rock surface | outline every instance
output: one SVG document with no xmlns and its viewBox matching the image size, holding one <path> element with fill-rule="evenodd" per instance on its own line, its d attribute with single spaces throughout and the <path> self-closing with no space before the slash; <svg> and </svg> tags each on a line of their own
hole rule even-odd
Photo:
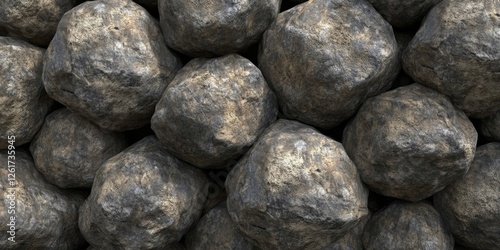
<svg viewBox="0 0 500 250">
<path fill-rule="evenodd" d="M 368 221 L 371 217 L 370 213 L 369 215 L 364 217 L 358 224 L 345 235 L 340 239 L 324 248 L 321 248 L 321 250 L 364 250 L 362 242 L 362 237 L 363 231 Z"/>
<path fill-rule="evenodd" d="M 403 28 L 411 26 L 420 22 L 431 8 L 443 0 L 408 0 L 404 1 L 394 0 L 367 0 L 392 26 L 399 28 Z"/>
<path fill-rule="evenodd" d="M 363 181 L 374 191 L 383 195 L 411 201 L 418 201 L 428 197 L 439 191 L 449 184 L 460 178 L 467 172 L 474 156 L 477 138 L 477 133 L 473 125 L 464 113 L 452 105 L 449 98 L 433 90 L 417 84 L 407 85 L 369 99 L 364 103 L 354 118 L 345 128 L 343 138 L 343 143 L 347 152 L 356 165 Z"/>
<path fill-rule="evenodd" d="M 481 134 L 498 142 L 500 142 L 500 110 L 498 111 L 492 115 L 482 120 L 481 121 Z"/>
<path fill-rule="evenodd" d="M 153 17 L 143 8 L 129 0 L 102 0 L 83 3 L 70 11 L 62 18 L 56 34 L 47 51 L 44 61 L 43 81 L 48 94 L 54 99 L 91 121 L 108 130 L 123 131 L 139 128 L 148 124 L 154 111 L 155 106 L 164 90 L 180 66 L 180 61 L 165 45 L 160 28 Z"/>
<path fill-rule="evenodd" d="M 312 127 L 294 121 L 278 120 L 275 124 L 268 128 L 252 148 L 239 162 L 229 174 L 226 183 L 228 211 L 247 239 L 261 249 L 318 249 L 334 242 L 343 236 L 368 214 L 367 203 L 368 192 L 361 183 L 356 168 L 345 152 L 341 144 L 321 134 Z"/>
</svg>

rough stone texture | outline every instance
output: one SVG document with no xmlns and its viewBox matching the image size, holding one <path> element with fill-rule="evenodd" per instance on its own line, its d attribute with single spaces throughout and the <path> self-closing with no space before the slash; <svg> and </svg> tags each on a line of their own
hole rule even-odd
<svg viewBox="0 0 500 250">
<path fill-rule="evenodd" d="M 146 10 L 130 0 L 108 0 L 86 2 L 71 10 L 62 18 L 55 36 L 48 49 L 44 62 L 43 80 L 48 94 L 54 99 L 93 122 L 106 129 L 120 131 L 136 129 L 148 124 L 162 93 L 180 66 L 180 60 L 170 52 L 164 43 L 159 26 Z"/>
<path fill-rule="evenodd" d="M 179 241 L 193 223 L 200 217 L 206 197 L 205 187 L 208 181 L 205 175 L 199 170 L 170 155 L 162 149 L 160 143 L 156 137 L 148 136 L 107 161 L 101 166 L 96 174 L 91 194 L 80 210 L 79 225 L 85 239 L 92 245 L 102 249 L 158 249 Z"/>
<path fill-rule="evenodd" d="M 470 169 L 463 178 L 450 185 L 434 196 L 434 204 L 443 217 L 444 221 L 449 225 L 457 243 L 461 245 L 472 249 L 491 250 L 495 250 L 500 249 L 500 142 L 488 143 L 477 148 L 475 157 Z"/>
<path fill-rule="evenodd" d="M 159 11 L 162 30 L 168 46 L 187 55 L 195 57 L 207 57 L 228 54 L 238 52 L 259 41 L 263 33 L 277 16 L 281 4 L 281 0 L 214 1 L 182 0 L 170 0 L 168 1 L 159 1 Z"/>
<path fill-rule="evenodd" d="M 425 202 L 414 203 L 401 201 L 395 201 L 385 208 L 377 212 L 373 216 L 368 222 L 365 228 L 362 236 L 364 249 L 368 250 L 393 249 L 415 249 L 438 250 L 453 250 L 454 246 L 453 238 L 451 234 L 447 229 L 439 213 L 429 204 Z"/>
<path fill-rule="evenodd" d="M 360 222 L 352 229 L 345 235 L 340 239 L 324 248 L 321 248 L 321 250 L 364 250 L 362 243 L 362 237 L 363 231 L 368 221 L 371 217 L 370 213 L 369 215 L 362 218 Z"/>
<path fill-rule="evenodd" d="M 2 0 L 0 3 L 0 28 L 3 28 L 11 36 L 20 38 L 38 46 L 46 47 L 50 42 L 56 32 L 57 26 L 64 13 L 72 8 L 76 5 L 76 0 Z"/>
<path fill-rule="evenodd" d="M 447 97 L 433 90 L 417 84 L 407 85 L 369 99 L 364 103 L 353 120 L 345 127 L 343 138 L 343 144 L 347 152 L 358 168 L 362 179 L 372 190 L 384 195 L 411 201 L 418 201 L 428 197 L 439 191 L 449 184 L 461 177 L 466 173 L 474 156 L 477 138 L 477 133 L 473 125 L 463 112 L 453 106 Z"/>
<path fill-rule="evenodd" d="M 444 0 L 430 11 L 416 35 L 410 43 L 403 56 L 404 70 L 417 82 L 430 87 L 444 94 L 448 95 L 456 106 L 464 110 L 467 115 L 476 118 L 485 118 L 500 109 L 500 47 L 498 43 L 500 36 L 498 29 L 500 25 L 500 6 L 498 1 L 488 0 L 478 0 L 473 3 L 467 0 Z"/>
<path fill-rule="evenodd" d="M 283 112 L 287 117 L 322 128 L 331 128 L 353 115 L 366 98 L 388 89 L 399 71 L 398 48 L 391 26 L 365 0 L 310 0 L 278 15 L 277 19 L 264 34 L 259 53 L 259 67 L 275 92 Z"/>
<path fill-rule="evenodd" d="M 481 134 L 496 141 L 500 142 L 500 110 L 498 111 L 492 115 L 482 120 L 481 121 Z"/>
<path fill-rule="evenodd" d="M 233 54 L 212 59 L 197 58 L 191 61 L 179 72 L 168 87 L 157 105 L 151 122 L 152 128 L 163 143 L 165 148 L 181 159 L 201 168 L 222 168 L 229 164 L 233 164 L 254 142 L 259 134 L 272 123 L 276 120 L 278 109 L 276 98 L 266 82 L 259 69 L 248 60 L 236 54 Z"/>
<path fill-rule="evenodd" d="M 0 229 L 4 235 L 0 238 L 0 245 L 3 250 L 17 249 L 21 250 L 28 249 L 77 249 L 85 246 L 86 244 L 78 228 L 78 209 L 85 198 L 83 194 L 76 192 L 72 193 L 61 190 L 46 181 L 42 175 L 37 171 L 30 156 L 20 149 L 15 149 L 15 159 L 9 158 L 8 150 L 0 150 L 0 174 L 2 178 L 0 182 L 1 194 L 0 217 L 2 221 Z M 9 172 L 7 165 L 9 160 L 15 162 L 15 171 L 15 205 L 10 209 L 11 204 L 10 185 L 7 181 Z M 15 216 L 15 224 L 16 230 L 15 243 L 8 241 L 10 226 L 6 225 L 10 222 L 10 216 Z M 15 210 L 15 214 L 8 211 Z"/>
<path fill-rule="evenodd" d="M 211 210 L 199 220 L 195 228 L 192 229 L 186 236 L 186 244 L 188 250 L 216 250 L 220 249 L 249 250 L 255 250 L 259 249 L 255 247 L 248 241 L 244 237 L 240 232 L 237 225 L 232 221 L 227 209 L 226 202 L 222 202 Z"/>
<path fill-rule="evenodd" d="M 375 9 L 394 27 L 403 28 L 411 26 L 420 22 L 431 8 L 442 0 L 407 0 L 403 1 L 397 0 L 366 0 L 372 4 Z"/>
<path fill-rule="evenodd" d="M 357 224 L 359 220 L 368 214 L 367 203 L 368 192 L 361 182 L 355 166 L 345 152 L 341 144 L 321 134 L 312 127 L 294 121 L 280 120 L 267 129 L 252 148 L 239 162 L 229 174 L 225 184 L 228 195 L 228 210 L 232 218 L 238 225 L 243 234 L 254 244 L 263 249 L 317 249 L 328 245 L 339 239 Z"/>
<path fill-rule="evenodd" d="M 66 108 L 62 108 L 52 113 L 47 116 L 44 124 L 30 146 L 30 150 L 33 156 L 36 167 L 44 176 L 48 181 L 62 188 L 91 188 L 95 174 L 99 167 L 108 159 L 119 153 L 127 147 L 126 140 L 123 134 L 115 132 L 109 132 L 88 121 L 82 117 L 72 112 Z"/>
<path fill-rule="evenodd" d="M 21 145 L 30 141 L 35 135 L 42 124 L 45 117 L 49 111 L 52 101 L 45 92 L 42 82 L 42 71 L 44 50 L 22 41 L 6 37 L 0 37 L 0 145 L 0 149 L 6 149 L 8 145 L 8 136 L 15 136 L 15 145 Z"/>
</svg>

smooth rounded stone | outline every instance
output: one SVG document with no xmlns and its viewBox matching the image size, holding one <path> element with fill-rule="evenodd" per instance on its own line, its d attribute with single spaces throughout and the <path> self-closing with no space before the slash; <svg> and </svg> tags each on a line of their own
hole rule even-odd
<svg viewBox="0 0 500 250">
<path fill-rule="evenodd" d="M 119 153 L 127 147 L 126 139 L 124 135 L 120 133 L 107 131 L 65 108 L 53 112 L 46 117 L 45 122 L 37 135 L 33 140 L 30 146 L 30 150 L 33 156 L 36 167 L 44 176 L 48 181 L 62 188 L 91 188 L 92 186 L 95 174 L 100 166 L 108 159 Z"/>
<path fill-rule="evenodd" d="M 404 1 L 396 0 L 367 0 L 392 26 L 399 28 L 405 28 L 419 23 L 431 8 L 443 0 L 409 0 Z"/>
<path fill-rule="evenodd" d="M 497 1 L 487 0 L 479 0 L 472 3 L 467 0 L 444 0 L 430 11 L 418 32 L 408 46 L 403 56 L 403 65 L 406 72 L 416 81 L 449 96 L 455 105 L 465 111 L 468 116 L 481 119 L 493 114 L 500 109 L 500 51 L 498 44 L 500 37 L 499 27 L 500 23 L 500 6 Z"/>
<path fill-rule="evenodd" d="M 5 181 L 0 182 L 1 195 L 0 216 L 1 220 L 0 229 L 4 235 L 0 238 L 0 248 L 6 250 L 17 249 L 21 250 L 28 249 L 79 249 L 87 245 L 80 232 L 78 226 L 78 210 L 85 198 L 84 194 L 77 192 L 71 192 L 59 189 L 46 181 L 42 175 L 37 171 L 30 156 L 20 149 L 15 149 L 15 154 L 8 154 L 13 150 L 0 150 L 0 175 Z M 15 216 L 15 232 L 14 243 L 7 239 L 13 235 L 7 231 L 11 231 L 11 216 Z M 13 161 L 9 165 L 15 166 L 15 173 L 9 172 L 8 161 Z M 7 178 L 14 179 L 15 186 L 11 186 Z M 14 158 L 8 156 L 16 156 Z M 7 174 L 15 174 L 13 176 Z"/>
<path fill-rule="evenodd" d="M 228 165 L 234 164 L 237 159 L 249 149 L 259 135 L 266 128 L 276 120 L 278 109 L 276 98 L 266 82 L 259 69 L 248 60 L 236 54 L 232 54 L 212 59 L 199 58 L 191 60 L 175 77 L 164 93 L 156 107 L 151 123 L 152 128 L 167 150 L 183 160 L 201 168 L 223 168 Z"/>
<path fill-rule="evenodd" d="M 423 201 L 416 203 L 400 201 L 395 201 L 385 208 L 374 214 L 365 227 L 362 238 L 363 245 L 365 250 L 396 249 L 415 249 L 438 250 L 454 250 L 454 243 L 452 235 L 447 229 L 439 213 L 429 204 Z"/>
<path fill-rule="evenodd" d="M 259 67 L 277 96 L 284 114 L 289 118 L 322 128 L 332 128 L 353 115 L 368 96 L 373 96 L 390 88 L 392 81 L 399 73 L 398 47 L 391 26 L 364 0 L 310 0 L 278 15 L 277 19 L 264 34 L 259 51 Z"/>
<path fill-rule="evenodd" d="M 481 121 L 481 134 L 496 141 L 500 142 L 500 110 L 498 111 L 492 115 L 482 120 Z"/>
<path fill-rule="evenodd" d="M 239 52 L 245 49 L 252 44 L 257 43 L 260 39 L 262 34 L 275 19 L 280 9 L 281 0 L 258 0 L 236 1 L 203 1 L 203 4 L 197 0 L 171 0 L 167 1 L 159 1 L 158 4 L 161 26 L 166 42 L 169 47 L 192 57 L 208 57 Z"/>
<path fill-rule="evenodd" d="M 30 142 L 41 126 L 53 102 L 46 93 L 43 86 L 42 79 L 43 56 L 45 51 L 26 42 L 6 37 L 0 37 L 0 54 L 2 58 L 0 64 L 0 149 L 5 149 L 9 146 L 8 141 L 9 136 L 15 136 L 15 141 L 14 145 L 21 145 Z"/>
<path fill-rule="evenodd" d="M 362 237 L 363 231 L 368 221 L 371 217 L 371 213 L 369 215 L 362 218 L 360 222 L 345 235 L 340 239 L 324 248 L 321 248 L 321 250 L 364 250 L 362 243 Z"/>
<path fill-rule="evenodd" d="M 500 149 L 500 143 L 496 142 L 492 142 L 478 147 L 476 152 L 475 157 L 470 169 L 464 177 L 450 185 L 434 196 L 434 204 L 436 208 L 441 214 L 444 220 L 449 226 L 457 244 L 473 249 L 490 250 L 495 250 L 500 249 Z"/>
<path fill-rule="evenodd" d="M 88 242 L 99 249 L 159 249 L 179 241 L 193 223 L 197 221 L 201 214 L 206 197 L 205 189 L 208 180 L 202 172 L 194 167 L 172 156 L 165 151 L 156 137 L 148 136 L 105 162 L 97 172 L 90 196 L 84 203 L 80 211 L 79 224 L 83 235 Z"/>
<path fill-rule="evenodd" d="M 43 80 L 46 90 L 51 97 L 92 122 L 108 130 L 121 131 L 136 129 L 148 124 L 154 112 L 154 108 L 165 88 L 181 66 L 180 59 L 169 51 L 164 42 L 160 28 L 155 20 L 144 8 L 129 0 L 101 0 L 83 3 L 71 10 L 62 18 L 55 36 L 48 48 L 44 62 Z"/>
<path fill-rule="evenodd" d="M 73 8 L 76 4 L 76 0 L 2 0 L 0 3 L 0 28 L 3 28 L 11 36 L 25 40 L 37 46 L 46 47 L 50 42 L 56 32 L 57 26 L 64 13 Z"/>
<path fill-rule="evenodd" d="M 473 125 L 463 111 L 453 106 L 447 97 L 433 90 L 417 84 L 407 85 L 369 99 L 364 103 L 354 118 L 345 128 L 343 138 L 343 144 L 347 152 L 356 165 L 363 181 L 370 189 L 383 195 L 411 201 L 418 201 L 426 198 L 441 190 L 449 184 L 460 178 L 467 172 L 473 159 L 478 135 Z"/>
<path fill-rule="evenodd" d="M 323 135 L 313 128 L 295 121 L 285 120 L 278 120 L 275 124 L 268 128 L 252 148 L 239 162 L 229 174 L 226 181 L 226 189 L 228 193 L 227 206 L 231 217 L 248 240 L 261 249 L 318 249 L 326 246 L 341 238 L 368 214 L 367 203 L 368 190 L 363 186 L 354 164 L 349 158 L 341 144 Z"/>
</svg>

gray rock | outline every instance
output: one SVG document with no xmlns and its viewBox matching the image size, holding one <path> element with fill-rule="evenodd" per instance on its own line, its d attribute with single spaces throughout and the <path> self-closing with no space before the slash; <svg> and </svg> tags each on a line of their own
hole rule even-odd
<svg viewBox="0 0 500 250">
<path fill-rule="evenodd" d="M 226 183 L 228 210 L 233 220 L 247 239 L 261 249 L 317 249 L 328 245 L 341 238 L 368 214 L 367 203 L 368 192 L 361 182 L 355 166 L 345 152 L 341 144 L 321 134 L 312 127 L 294 121 L 280 120 L 266 130 L 249 152 L 243 157 L 229 174 Z"/>
<path fill-rule="evenodd" d="M 500 110 L 498 111 L 492 115 L 482 120 L 481 121 L 481 134 L 496 141 L 500 142 Z"/>
<path fill-rule="evenodd" d="M 205 187 L 208 181 L 205 175 L 199 170 L 173 157 L 163 150 L 157 138 L 153 136 L 149 136 L 136 143 L 107 161 L 101 166 L 96 174 L 91 194 L 80 210 L 79 224 L 83 235 L 88 242 L 99 249 L 158 249 L 179 241 L 193 223 L 197 221 L 201 214 L 206 197 Z"/>
<path fill-rule="evenodd" d="M 148 124 L 154 111 L 155 106 L 164 90 L 180 66 L 180 60 L 170 52 L 164 43 L 161 31 L 155 20 L 146 10 L 130 0 L 100 0 L 86 2 L 66 13 L 59 24 L 57 32 L 47 51 L 44 61 L 43 81 L 48 94 L 53 98 L 87 119 L 108 130 L 121 131 L 139 128 Z"/>
<path fill-rule="evenodd" d="M 450 185 L 434 196 L 434 205 L 443 217 L 444 221 L 448 224 L 457 243 L 468 248 L 486 250 L 495 250 L 500 249 L 500 143 L 496 142 L 492 142 L 478 147 L 475 156 L 474 160 L 467 174 L 461 179 Z"/>
<path fill-rule="evenodd" d="M 277 16 L 281 4 L 281 0 L 216 1 L 180 0 L 171 0 L 167 1 L 158 1 L 161 26 L 165 39 L 168 46 L 187 55 L 194 57 L 208 57 L 233 53 L 243 50 L 250 45 L 258 42 L 264 32 Z"/>
<path fill-rule="evenodd" d="M 404 70 L 416 81 L 449 96 L 454 104 L 459 108 L 463 109 L 468 116 L 481 119 L 493 114 L 500 108 L 500 46 L 498 46 L 500 38 L 500 32 L 498 32 L 500 7 L 497 1 L 487 0 L 475 1 L 473 5 L 469 0 L 444 0 L 430 11 L 419 30 L 408 46 L 403 56 Z"/>
<path fill-rule="evenodd" d="M 276 20 L 264 34 L 259 53 L 259 67 L 277 96 L 283 112 L 287 117 L 322 128 L 331 128 L 353 115 L 366 98 L 377 94 L 390 88 L 392 81 L 399 71 L 398 48 L 391 26 L 365 0 L 312 0 L 279 14 Z"/>
<path fill-rule="evenodd" d="M 40 127 L 53 102 L 45 92 L 42 81 L 42 71 L 44 50 L 34 46 L 26 42 L 6 37 L 0 37 L 0 56 L 1 54 L 0 66 L 0 149 L 6 149 L 8 145 L 8 136 L 15 136 L 15 145 L 21 145 L 27 143 L 33 138 Z"/>
<path fill-rule="evenodd" d="M 421 21 L 427 13 L 434 5 L 438 4 L 442 0 L 407 0 L 403 1 L 397 0 L 367 0 L 392 26 L 399 28 L 403 28 L 411 26 Z"/>
<path fill-rule="evenodd" d="M 123 134 L 115 132 L 111 132 L 103 129 L 72 112 L 66 108 L 62 108 L 52 113 L 47 116 L 44 124 L 37 135 L 33 140 L 30 146 L 30 150 L 33 156 L 36 167 L 44 176 L 48 181 L 62 188 L 91 188 L 95 174 L 99 167 L 108 159 L 122 151 L 127 147 L 126 140 Z"/>
<path fill-rule="evenodd" d="M 378 250 L 383 249 L 387 250 L 396 249 L 415 249 L 438 250 L 453 250 L 454 246 L 453 238 L 451 234 L 447 229 L 439 213 L 429 204 L 423 201 L 416 203 L 400 201 L 395 201 L 387 207 L 374 214 L 365 227 L 362 238 L 364 249 L 369 250 Z"/>
<path fill-rule="evenodd" d="M 418 201 L 428 197 L 439 191 L 449 184 L 460 178 L 467 172 L 474 156 L 477 138 L 477 133 L 473 125 L 463 111 L 453 106 L 447 97 L 433 90 L 417 84 L 407 85 L 369 99 L 364 103 L 353 120 L 351 120 L 344 130 L 343 143 L 347 152 L 358 168 L 362 179 L 370 189 L 383 195 L 411 201 Z"/>
<path fill-rule="evenodd" d="M 268 86 L 259 69 L 248 60 L 236 54 L 232 54 L 212 59 L 197 58 L 191 61 L 178 73 L 168 87 L 157 105 L 151 124 L 152 128 L 167 149 L 174 155 L 198 167 L 205 168 L 223 168 L 227 165 L 234 164 L 237 158 L 248 150 L 262 131 L 276 120 L 278 109 L 276 98 Z"/>
<path fill-rule="evenodd" d="M 360 222 L 345 235 L 340 239 L 324 248 L 321 248 L 321 250 L 363 250 L 362 237 L 363 231 L 368 221 L 371 217 L 371 213 L 369 215 L 362 218 Z"/>
<path fill-rule="evenodd" d="M 15 149 L 15 154 L 9 154 L 12 150 L 0 150 L 0 175 L 3 179 L 0 183 L 0 194 L 2 198 L 0 202 L 0 217 L 2 221 L 0 228 L 3 235 L 0 239 L 0 248 L 6 250 L 17 249 L 21 250 L 30 249 L 77 249 L 87 245 L 78 228 L 78 209 L 86 197 L 81 193 L 61 190 L 46 181 L 42 175 L 37 171 L 31 158 L 28 154 L 19 149 Z M 9 241 L 11 226 L 6 224 L 14 224 L 15 230 L 15 243 Z M 9 165 L 14 166 L 15 172 L 9 171 L 8 161 L 14 162 Z M 9 185 L 8 178 L 14 179 L 14 186 Z M 15 216 L 14 223 L 11 223 L 10 216 Z"/>
</svg>

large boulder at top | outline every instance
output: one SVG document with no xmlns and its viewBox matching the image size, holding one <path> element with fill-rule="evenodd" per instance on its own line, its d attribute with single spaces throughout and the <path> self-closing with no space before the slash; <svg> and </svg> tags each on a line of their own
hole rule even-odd
<svg viewBox="0 0 500 250">
<path fill-rule="evenodd" d="M 449 96 L 454 104 L 459 108 L 463 109 L 467 115 L 476 118 L 485 118 L 500 109 L 500 49 L 499 43 L 500 37 L 498 30 L 500 23 L 500 7 L 497 0 L 479 0 L 472 3 L 467 0 L 444 0 L 430 11 L 418 32 L 408 46 L 403 57 L 405 71 L 416 81 Z"/>
<path fill-rule="evenodd" d="M 77 0 L 2 0 L 0 3 L 0 29 L 4 29 L 11 36 L 17 37 L 38 46 L 46 47 L 50 42 L 56 32 L 57 26 L 64 13 L 73 8 L 76 4 Z"/>
<path fill-rule="evenodd" d="M 466 175 L 434 196 L 434 204 L 443 217 L 444 221 L 448 224 L 455 239 L 458 244 L 472 249 L 491 250 L 496 250 L 500 249 L 500 143 L 494 142 L 478 147 L 476 153 L 473 163 Z"/>
<path fill-rule="evenodd" d="M 14 136 L 15 140 L 14 145 L 21 145 L 31 141 L 42 124 L 45 117 L 49 111 L 52 101 L 45 92 L 42 81 L 43 56 L 45 51 L 26 42 L 6 37 L 0 37 L 0 56 L 1 54 L 0 66 L 0 149 L 6 149 L 8 145 L 8 138 Z"/>
<path fill-rule="evenodd" d="M 185 0 L 170 0 L 166 1 L 159 1 L 159 11 L 162 30 L 168 46 L 189 56 L 197 57 L 201 56 L 206 57 L 228 54 L 238 52 L 259 41 L 263 33 L 274 20 L 279 12 L 281 0 L 258 0 L 236 1 L 211 1 Z"/>
<path fill-rule="evenodd" d="M 394 27 L 403 28 L 411 26 L 419 23 L 431 8 L 442 0 L 407 0 L 403 1 L 397 0 L 366 0 L 372 4 L 377 11 Z"/>
<path fill-rule="evenodd" d="M 278 15 L 277 19 L 264 34 L 259 53 L 259 67 L 275 92 L 283 112 L 287 117 L 322 128 L 331 128 L 353 115 L 366 98 L 377 94 L 390 88 L 392 81 L 397 75 L 399 69 L 398 48 L 392 28 L 369 3 L 363 0 L 310 0 Z"/>
<path fill-rule="evenodd" d="M 0 205 L 0 217 L 3 221 L 0 225 L 0 229 L 4 235 L 0 238 L 1 249 L 8 250 L 17 249 L 21 250 L 30 249 L 57 249 L 66 250 L 83 248 L 86 244 L 78 228 L 78 210 L 85 198 L 84 194 L 77 192 L 72 192 L 61 190 L 46 181 L 42 175 L 37 171 L 31 158 L 28 154 L 19 149 L 0 150 L 0 175 L 3 179 L 0 183 L 1 196 Z M 11 236 L 15 242 L 8 240 Z"/>
<path fill-rule="evenodd" d="M 110 130 L 122 131 L 139 128 L 149 123 L 155 107 L 162 93 L 181 65 L 179 59 L 171 53 L 164 43 L 161 31 L 155 20 L 146 10 L 130 0 L 100 0 L 83 3 L 65 14 L 60 23 L 54 39 L 48 47 L 44 61 L 43 80 L 48 94 L 53 98 L 77 113 L 104 128 Z"/>
<path fill-rule="evenodd" d="M 50 114 L 46 117 L 45 122 L 39 132 L 30 145 L 30 150 L 33 156 L 37 168 L 45 177 L 50 182 L 62 188 L 91 188 L 92 186 L 95 174 L 99 167 L 108 159 L 125 149 L 127 145 L 125 137 L 122 133 L 108 131 L 88 121 L 82 117 L 72 112 L 66 108 L 62 108 Z"/>
<path fill-rule="evenodd" d="M 390 91 L 369 99 L 364 103 L 353 120 L 349 122 L 344 131 L 343 142 L 347 152 L 358 168 L 362 179 L 372 190 L 383 195 L 411 201 L 419 201 L 432 195 L 463 176 L 468 170 L 473 159 L 478 135 L 473 125 L 463 111 L 453 106 L 449 98 L 433 90 L 417 84 L 413 84 Z"/>
<path fill-rule="evenodd" d="M 266 82 L 259 69 L 248 60 L 236 54 L 233 54 L 212 59 L 197 58 L 191 61 L 178 73 L 168 87 L 157 105 L 151 124 L 156 134 L 163 143 L 165 148 L 181 159 L 201 168 L 223 168 L 228 165 L 232 165 L 244 153 L 248 150 L 263 130 L 276 120 L 278 109 L 276 98 Z"/>
<path fill-rule="evenodd" d="M 500 110 L 498 111 L 492 115 L 482 120 L 481 121 L 481 128 L 480 130 L 482 134 L 483 135 L 498 142 L 500 142 Z"/>
<path fill-rule="evenodd" d="M 368 190 L 362 184 L 353 162 L 349 158 L 341 144 L 323 135 L 313 128 L 295 121 L 285 120 L 278 120 L 275 124 L 268 128 L 252 148 L 239 162 L 229 174 L 226 181 L 226 189 L 228 193 L 227 205 L 230 216 L 248 240 L 261 249 L 317 249 L 328 245 L 341 238 L 368 214 L 367 203 Z"/>
<path fill-rule="evenodd" d="M 157 138 L 153 136 L 148 136 L 105 162 L 97 171 L 91 193 L 80 210 L 79 225 L 83 235 L 87 241 L 98 249 L 161 249 L 172 243 L 178 242 L 191 226 L 200 217 L 206 197 L 206 187 L 209 181 L 201 171 L 174 157 L 163 150 Z"/>
</svg>

